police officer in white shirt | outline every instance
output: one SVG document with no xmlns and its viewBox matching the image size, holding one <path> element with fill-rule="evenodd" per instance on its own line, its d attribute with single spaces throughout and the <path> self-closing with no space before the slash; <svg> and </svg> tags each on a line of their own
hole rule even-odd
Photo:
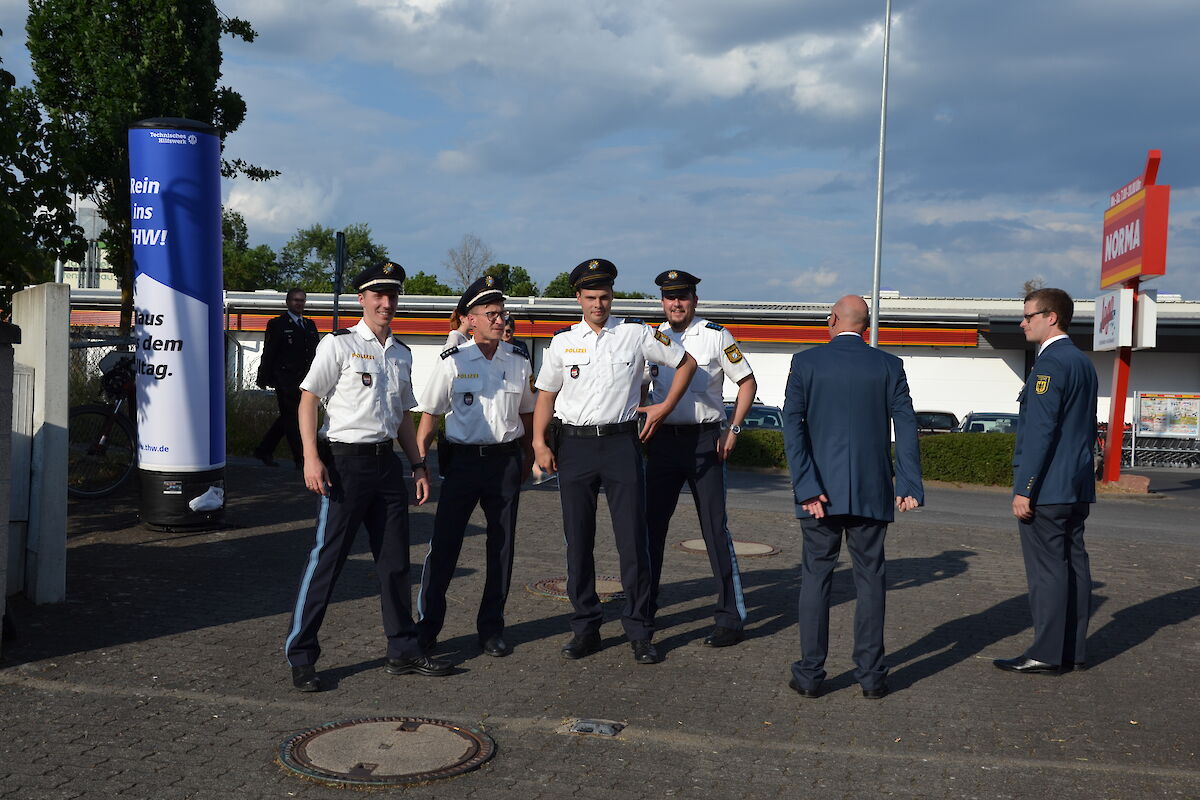
<svg viewBox="0 0 1200 800">
<path fill-rule="evenodd" d="M 472 332 L 473 342 L 445 349 L 421 395 L 421 420 L 416 441 L 423 461 L 426 457 L 441 415 L 446 415 L 445 441 L 439 444 L 438 454 L 444 478 L 418 597 L 418 639 L 424 650 L 432 649 L 445 621 L 447 591 L 460 553 L 466 527 L 477 504 L 482 506 L 486 520 L 486 577 L 476 622 L 479 641 L 484 654 L 497 657 L 509 655 L 512 647 L 503 639 L 504 611 L 512 569 L 520 486 L 532 462 L 530 435 L 535 398 L 531 384 L 532 369 L 526 351 L 502 340 L 506 319 L 502 286 L 493 276 L 483 276 L 469 287 L 459 303 Z"/>
<path fill-rule="evenodd" d="M 661 288 L 663 310 L 668 320 L 659 326 L 659 331 L 680 344 L 695 358 L 698 366 L 687 391 L 647 446 L 647 523 L 653 572 L 651 608 L 656 613 L 667 532 L 683 483 L 689 484 L 718 589 L 714 632 L 703 640 L 706 646 L 726 647 L 742 641 L 746 613 L 737 561 L 727 524 L 724 462 L 735 446 L 740 427 L 758 389 L 753 372 L 731 333 L 722 326 L 696 316 L 698 277 L 681 270 L 668 270 L 654 279 Z M 673 384 L 674 369 L 650 364 L 650 403 L 662 403 Z M 737 400 L 726 428 L 722 389 L 725 376 L 738 386 Z"/>
<path fill-rule="evenodd" d="M 611 318 L 612 286 L 618 270 L 609 260 L 591 259 L 578 265 L 569 277 L 584 315 L 581 322 L 557 332 L 546 350 L 535 388 L 540 390 L 535 408 L 533 446 L 539 467 L 548 472 L 558 471 L 567 551 L 567 590 L 574 609 L 571 621 L 573 637 L 560 651 L 566 659 L 579 659 L 600 649 L 602 613 L 595 586 L 594 543 L 598 487 L 604 486 L 613 526 L 625 599 L 622 623 L 638 664 L 652 664 L 661 660 L 652 643 L 651 567 L 645 520 L 644 472 L 636 415 L 641 410 L 646 416 L 640 438 L 647 441 L 679 401 L 695 370 L 695 360 L 678 344 L 638 320 Z M 676 368 L 677 379 L 661 403 L 638 409 L 644 367 L 647 360 Z M 557 432 L 553 449 L 548 432 L 553 416 Z"/>
<path fill-rule="evenodd" d="M 339 330 L 321 340 L 311 367 L 302 384 L 299 421 L 304 450 L 304 477 L 307 488 L 321 496 L 315 543 L 305 565 L 285 649 L 297 690 L 320 691 L 315 665 L 320 654 L 318 632 L 335 585 L 360 525 L 366 526 L 380 584 L 384 631 L 387 638 L 387 673 L 445 676 L 451 669 L 449 663 L 428 658 L 420 650 L 411 611 L 408 508 L 410 497 L 401 462 L 392 449 L 396 437 L 412 465 L 417 504 L 425 503 L 430 487 L 424 463 L 419 460 L 414 427 L 408 411 L 416 405 L 411 383 L 412 352 L 390 331 L 405 270 L 390 260 L 365 270 L 354 278 L 363 319 L 352 328 Z M 317 402 L 325 404 L 326 421 L 319 434 L 317 428 Z"/>
</svg>

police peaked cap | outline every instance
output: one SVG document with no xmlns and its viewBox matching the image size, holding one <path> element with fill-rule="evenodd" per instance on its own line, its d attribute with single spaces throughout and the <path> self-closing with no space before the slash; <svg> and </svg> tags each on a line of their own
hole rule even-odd
<svg viewBox="0 0 1200 800">
<path fill-rule="evenodd" d="M 355 291 L 361 292 L 367 289 L 381 290 L 390 287 L 395 287 L 398 291 L 405 279 L 406 275 L 404 268 L 398 263 L 391 261 L 382 261 L 360 272 L 354 279 L 353 284 Z"/>
<path fill-rule="evenodd" d="M 573 289 L 577 291 L 586 289 L 605 288 L 612 286 L 617 275 L 617 269 L 613 263 L 605 259 L 590 259 L 581 263 L 572 270 L 569 277 L 569 281 Z"/>
<path fill-rule="evenodd" d="M 501 302 L 505 300 L 502 281 L 497 277 L 490 275 L 485 275 L 473 282 L 462 295 L 457 307 L 458 313 L 462 314 L 467 312 L 472 306 Z"/>
<path fill-rule="evenodd" d="M 656 285 L 660 286 L 663 297 L 678 293 L 692 294 L 701 279 L 683 270 L 669 270 L 661 273 L 655 278 Z"/>
</svg>

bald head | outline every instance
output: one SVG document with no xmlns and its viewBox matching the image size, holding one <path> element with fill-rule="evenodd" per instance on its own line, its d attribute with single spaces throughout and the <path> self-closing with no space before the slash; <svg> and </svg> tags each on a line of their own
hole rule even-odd
<svg viewBox="0 0 1200 800">
<path fill-rule="evenodd" d="M 831 335 L 835 336 L 844 332 L 852 332 L 861 334 L 867 329 L 869 321 L 869 313 L 866 301 L 859 295 L 847 295 L 836 302 L 832 308 L 830 321 Z"/>
</svg>

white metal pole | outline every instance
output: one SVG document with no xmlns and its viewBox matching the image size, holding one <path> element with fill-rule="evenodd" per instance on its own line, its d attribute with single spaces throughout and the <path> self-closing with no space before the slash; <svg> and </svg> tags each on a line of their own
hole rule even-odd
<svg viewBox="0 0 1200 800">
<path fill-rule="evenodd" d="M 891 0 L 886 0 L 883 49 L 882 87 L 877 184 L 874 262 L 872 292 L 870 346 L 878 347 L 879 312 L 881 269 L 883 201 L 884 195 L 884 170 L 885 156 L 890 34 Z"/>
</svg>

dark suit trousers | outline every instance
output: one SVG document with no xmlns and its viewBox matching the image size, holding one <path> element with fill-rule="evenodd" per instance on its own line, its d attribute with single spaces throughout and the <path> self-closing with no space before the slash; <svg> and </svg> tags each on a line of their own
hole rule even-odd
<svg viewBox="0 0 1200 800">
<path fill-rule="evenodd" d="M 425 560 L 417 606 L 419 615 L 418 636 L 422 643 L 430 643 L 437 638 L 443 626 L 447 609 L 446 594 L 459 558 L 466 528 L 477 504 L 482 506 L 486 521 L 486 575 L 476 623 L 480 641 L 500 635 L 504 628 L 504 609 L 509 589 L 514 555 L 514 538 L 520 494 L 522 457 L 519 451 L 481 456 L 465 447 L 458 449 L 447 471 L 441 491 L 428 553 Z"/>
<path fill-rule="evenodd" d="M 727 524 L 725 470 L 715 451 L 719 430 L 701 432 L 690 426 L 661 426 L 656 434 L 647 444 L 647 523 L 652 564 L 651 614 L 656 614 L 667 533 L 683 484 L 687 483 L 691 491 L 713 573 L 718 585 L 715 624 L 727 628 L 741 630 L 746 616 L 738 566 Z"/>
<path fill-rule="evenodd" d="M 1024 653 L 1027 657 L 1051 664 L 1085 663 L 1086 659 L 1085 639 L 1090 615 L 1091 578 L 1089 558 L 1084 545 L 1084 524 L 1090 510 L 1089 503 L 1035 505 L 1032 520 L 1018 522 L 1027 578 L 1034 633 L 1033 645 Z"/>
<path fill-rule="evenodd" d="M 255 451 L 258 455 L 269 456 L 273 454 L 280 440 L 286 437 L 294 460 L 298 465 L 303 459 L 303 448 L 298 425 L 298 407 L 301 395 L 300 387 L 277 387 L 275 391 L 279 413 Z"/>
<path fill-rule="evenodd" d="M 350 552 L 353 540 L 360 526 L 366 527 L 380 587 L 384 631 L 387 638 L 387 656 L 393 658 L 409 658 L 420 654 L 411 609 L 408 503 L 409 497 L 402 463 L 395 453 L 337 456 L 328 464 L 332 486 L 328 496 L 321 499 L 314 545 L 306 562 L 285 647 L 286 657 L 292 666 L 315 664 L 321 652 L 317 635 L 333 593 L 335 583 Z"/>
<path fill-rule="evenodd" d="M 888 671 L 884 663 L 883 635 L 886 579 L 884 544 L 887 522 L 849 515 L 832 515 L 819 520 L 810 518 L 802 519 L 803 543 L 799 619 L 802 659 L 792 665 L 793 676 L 804 689 L 815 689 L 826 676 L 824 665 L 828 651 L 829 621 L 832 575 L 837 563 L 843 533 L 850 553 L 857 596 L 854 623 L 854 645 L 855 679 L 865 689 L 878 689 L 883 683 Z"/>
<path fill-rule="evenodd" d="M 559 482 L 567 553 L 568 593 L 574 609 L 570 626 L 576 635 L 599 633 L 603 615 L 595 584 L 594 551 L 598 490 L 604 486 L 615 539 L 625 600 L 622 622 L 626 635 L 631 641 L 650 639 L 653 633 L 653 621 L 650 609 L 650 555 L 645 520 L 644 469 L 639 440 L 635 433 L 624 433 L 596 438 L 563 437 L 557 455 Z"/>
</svg>

